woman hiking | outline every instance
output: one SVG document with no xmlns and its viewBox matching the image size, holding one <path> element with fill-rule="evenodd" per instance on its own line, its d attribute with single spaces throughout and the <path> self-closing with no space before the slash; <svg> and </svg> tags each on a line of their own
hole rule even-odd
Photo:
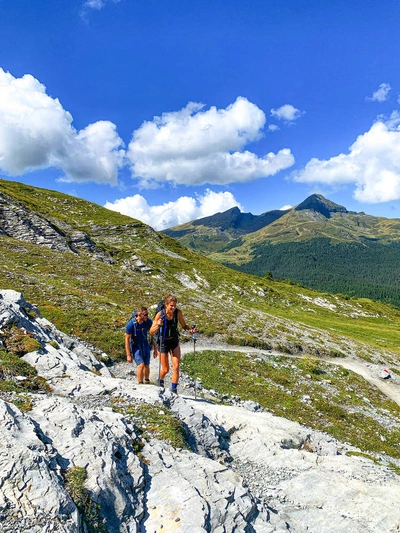
<svg viewBox="0 0 400 533">
<path fill-rule="evenodd" d="M 158 348 L 161 366 L 158 383 L 163 388 L 165 375 L 169 372 L 169 352 L 172 356 L 172 368 L 171 389 L 173 393 L 177 394 L 177 389 L 179 378 L 179 372 L 181 353 L 179 339 L 178 322 L 184 330 L 193 334 L 198 330 L 194 327 L 190 328 L 186 323 L 183 317 L 181 310 L 177 308 L 177 298 L 171 294 L 167 294 L 164 298 L 164 309 L 158 312 L 154 318 L 153 323 L 150 329 L 150 334 L 153 335 L 160 329 L 160 340 Z"/>
</svg>

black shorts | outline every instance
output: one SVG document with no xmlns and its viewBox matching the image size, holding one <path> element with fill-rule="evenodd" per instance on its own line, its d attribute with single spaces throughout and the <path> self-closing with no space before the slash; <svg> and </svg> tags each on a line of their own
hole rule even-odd
<svg viewBox="0 0 400 533">
<path fill-rule="evenodd" d="M 161 351 L 161 353 L 168 353 L 171 351 L 175 350 L 179 344 L 179 338 L 167 338 L 161 343 L 161 347 L 158 343 L 157 349 Z"/>
</svg>

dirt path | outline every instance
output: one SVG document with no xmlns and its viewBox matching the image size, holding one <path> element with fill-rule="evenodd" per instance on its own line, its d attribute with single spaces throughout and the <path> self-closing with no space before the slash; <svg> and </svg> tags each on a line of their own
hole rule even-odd
<svg viewBox="0 0 400 533">
<path fill-rule="evenodd" d="M 389 379 L 383 379 L 379 377 L 380 371 L 385 367 L 378 365 L 374 365 L 366 362 L 361 359 L 339 358 L 323 359 L 323 361 L 329 364 L 334 364 L 352 371 L 361 376 L 372 385 L 379 389 L 385 395 L 400 406 L 400 378 L 395 374 Z M 238 346 L 234 346 L 222 343 L 216 343 L 209 339 L 205 340 L 201 339 L 196 345 L 196 353 L 200 353 L 204 350 L 238 351 L 244 353 L 272 354 L 276 356 L 292 358 L 299 358 L 299 356 L 283 354 L 278 352 L 268 352 L 255 348 Z M 193 352 L 193 342 L 189 342 L 181 345 L 181 349 L 182 355 Z"/>
<path fill-rule="evenodd" d="M 379 377 L 384 366 L 368 363 L 362 359 L 350 358 L 333 358 L 331 359 L 322 359 L 326 363 L 343 367 L 361 376 L 373 386 L 380 390 L 385 396 L 396 403 L 400 406 L 400 375 L 393 373 L 390 379 L 383 379 Z M 234 351 L 244 353 L 253 353 L 263 355 L 271 355 L 279 357 L 298 358 L 302 356 L 283 354 L 279 352 L 270 352 L 252 347 L 234 346 L 224 343 L 216 342 L 211 339 L 205 339 L 199 338 L 196 344 L 196 354 L 201 358 L 201 352 L 207 350 Z M 150 368 L 150 380 L 155 383 L 159 374 L 158 359 L 152 358 Z M 193 353 L 193 342 L 181 343 L 181 351 L 183 356 L 189 353 Z M 135 365 L 130 365 L 129 374 L 134 380 L 135 372 Z M 171 368 L 169 373 L 166 377 L 165 382 L 166 387 L 170 387 Z M 127 369 L 120 368 L 121 376 L 127 376 Z M 190 396 L 190 390 L 186 391 Z M 125 362 L 119 365 L 126 365 Z"/>
</svg>

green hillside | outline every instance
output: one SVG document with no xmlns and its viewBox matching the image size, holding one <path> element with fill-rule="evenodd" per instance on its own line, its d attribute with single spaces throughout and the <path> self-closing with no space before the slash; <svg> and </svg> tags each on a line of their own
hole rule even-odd
<svg viewBox="0 0 400 533">
<path fill-rule="evenodd" d="M 116 359 L 124 357 L 123 336 L 124 328 L 133 308 L 142 303 L 154 307 L 166 292 L 175 293 L 186 318 L 199 324 L 201 335 L 214 336 L 231 342 L 273 348 L 288 353 L 309 353 L 319 355 L 358 353 L 370 359 L 374 349 L 385 349 L 397 361 L 400 343 L 400 312 L 393 308 L 367 300 L 347 299 L 317 292 L 285 282 L 280 282 L 235 271 L 187 249 L 175 240 L 135 220 L 81 199 L 0 179 L 0 245 L 2 260 L 0 264 L 0 287 L 22 292 L 25 298 L 38 305 L 43 315 L 64 331 L 86 340 Z M 62 235 L 66 243 L 73 243 L 76 231 L 80 231 L 95 248 L 95 253 L 83 247 L 72 251 L 62 251 L 31 242 L 25 236 L 25 228 L 14 236 L 7 225 L 9 220 L 27 221 L 32 226 L 35 217 Z M 183 336 L 182 341 L 191 339 Z"/>
</svg>

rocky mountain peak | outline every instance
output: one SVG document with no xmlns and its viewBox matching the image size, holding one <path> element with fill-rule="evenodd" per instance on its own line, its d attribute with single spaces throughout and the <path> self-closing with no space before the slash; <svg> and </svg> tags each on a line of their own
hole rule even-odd
<svg viewBox="0 0 400 533">
<path fill-rule="evenodd" d="M 295 208 L 296 211 L 307 210 L 313 210 L 320 213 L 326 217 L 330 219 L 331 213 L 341 212 L 348 213 L 348 211 L 345 207 L 326 199 L 320 194 L 313 194 L 307 198 Z"/>
<path fill-rule="evenodd" d="M 193 222 L 194 225 L 200 225 L 217 227 L 221 227 L 222 229 L 226 229 L 230 227 L 235 227 L 242 214 L 238 207 L 233 207 L 225 211 L 217 213 L 211 216 L 201 218 L 194 221 Z"/>
</svg>

